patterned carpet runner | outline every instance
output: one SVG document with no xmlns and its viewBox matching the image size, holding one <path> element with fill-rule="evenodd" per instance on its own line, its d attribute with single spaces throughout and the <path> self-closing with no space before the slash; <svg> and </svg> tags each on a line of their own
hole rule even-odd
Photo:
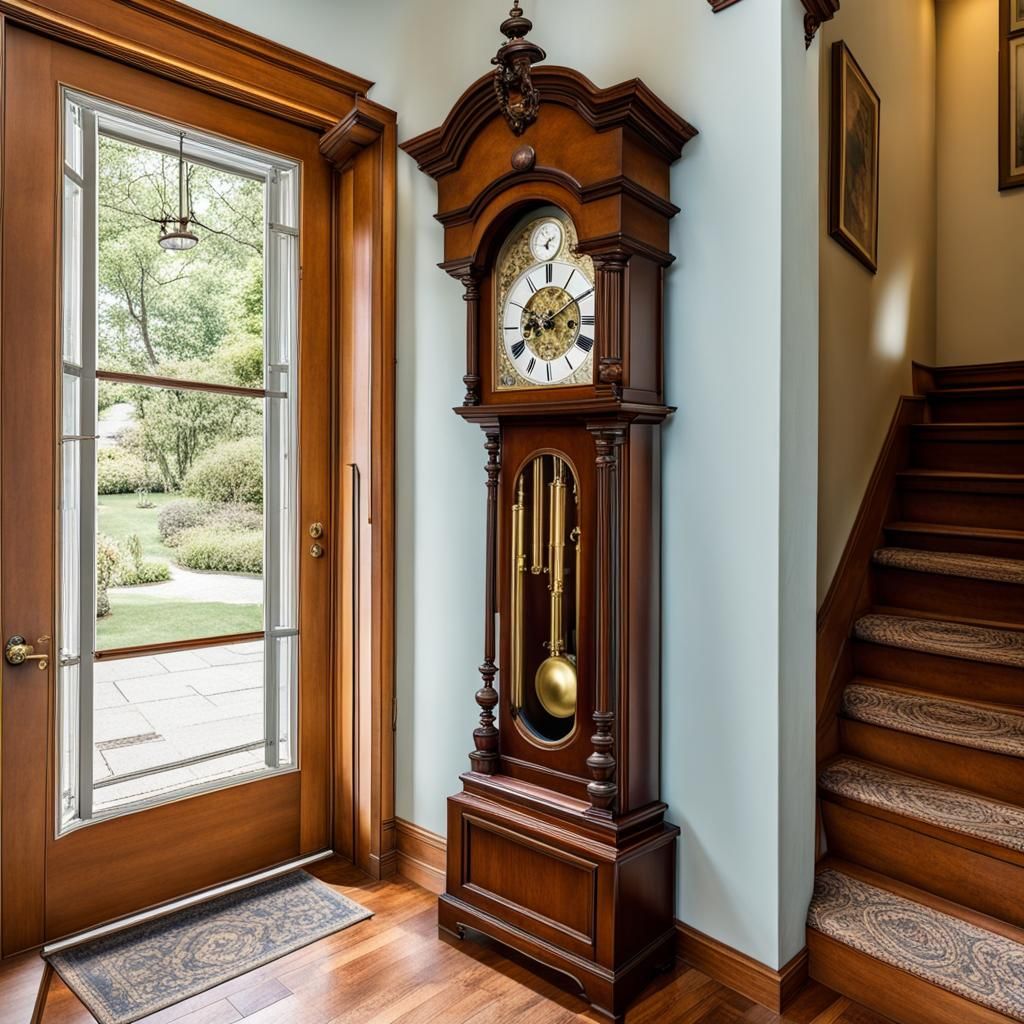
<svg viewBox="0 0 1024 1024">
<path fill-rule="evenodd" d="M 1024 757 L 1024 715 L 986 706 L 854 682 L 844 692 L 842 711 L 847 718 L 881 727 L 979 750 L 1017 757 Z"/>
<path fill-rule="evenodd" d="M 1019 1021 L 1024 1021 L 1024 947 L 1009 939 L 832 870 L 819 873 L 807 925 L 826 936 L 953 993 Z"/>
<path fill-rule="evenodd" d="M 861 640 L 919 652 L 1019 668 L 1024 668 L 1024 632 L 1012 631 L 918 618 L 872 614 L 863 617 L 857 621 L 854 632 L 856 637 Z"/>
<path fill-rule="evenodd" d="M 279 958 L 310 943 L 372 916 L 371 912 L 305 872 L 297 871 L 83 944 L 48 957 L 50 964 L 101 1024 L 128 1024 Z"/>
<path fill-rule="evenodd" d="M 875 552 L 874 561 L 880 565 L 898 569 L 990 581 L 1024 584 L 1024 561 L 969 554 L 939 552 L 899 548 L 884 548 Z"/>
<path fill-rule="evenodd" d="M 895 772 L 876 764 L 842 756 L 827 766 L 819 777 L 820 786 L 829 793 L 991 843 L 1024 854 L 1024 808 L 1003 803 L 937 783 Z"/>
</svg>

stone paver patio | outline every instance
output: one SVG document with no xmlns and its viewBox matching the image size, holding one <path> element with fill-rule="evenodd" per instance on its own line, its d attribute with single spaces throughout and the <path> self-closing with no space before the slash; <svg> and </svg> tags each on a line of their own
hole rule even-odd
<svg viewBox="0 0 1024 1024">
<path fill-rule="evenodd" d="M 245 643 L 95 663 L 94 692 L 94 778 L 97 783 L 112 777 L 175 762 L 214 751 L 264 741 L 263 641 Z M 253 771 L 265 762 L 263 747 L 96 789 L 93 806 L 99 811 L 119 804 Z"/>
</svg>

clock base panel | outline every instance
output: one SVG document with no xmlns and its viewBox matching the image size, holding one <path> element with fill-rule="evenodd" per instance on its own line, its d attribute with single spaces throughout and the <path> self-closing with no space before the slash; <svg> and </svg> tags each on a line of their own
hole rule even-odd
<svg viewBox="0 0 1024 1024">
<path fill-rule="evenodd" d="M 659 971 L 672 966 L 675 946 L 674 909 L 677 828 L 659 818 L 641 833 L 610 841 L 597 840 L 586 824 L 558 823 L 528 807 L 490 800 L 468 791 L 448 800 L 448 852 L 446 891 L 439 899 L 439 931 L 467 939 L 478 933 L 570 978 L 593 1007 L 611 1020 L 621 1020 L 626 1009 Z"/>
</svg>

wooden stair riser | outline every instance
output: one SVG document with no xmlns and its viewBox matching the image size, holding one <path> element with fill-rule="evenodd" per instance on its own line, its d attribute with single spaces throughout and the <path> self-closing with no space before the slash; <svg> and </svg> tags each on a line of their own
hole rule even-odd
<svg viewBox="0 0 1024 1024">
<path fill-rule="evenodd" d="M 993 392 L 988 394 L 981 393 L 958 395 L 933 392 L 928 397 L 932 421 L 946 423 L 995 423 L 1024 422 L 1024 389 L 1012 388 L 1006 393 Z"/>
<path fill-rule="evenodd" d="M 812 929 L 807 930 L 810 977 L 824 986 L 876 1011 L 898 1024 L 1016 1024 L 1011 1019 L 939 988 L 828 937 Z"/>
<path fill-rule="evenodd" d="M 949 743 L 843 717 L 840 721 L 840 747 L 843 752 L 900 771 L 975 792 L 994 799 L 1024 806 L 1024 759 Z"/>
<path fill-rule="evenodd" d="M 1010 361 L 999 363 L 929 368 L 933 387 L 938 390 L 979 388 L 1007 386 L 1024 386 L 1024 361 Z"/>
<path fill-rule="evenodd" d="M 972 619 L 1024 627 L 1024 585 L 920 572 L 875 565 L 872 570 L 874 605 L 890 608 L 908 609 L 934 617 L 948 617 L 954 619 Z"/>
<path fill-rule="evenodd" d="M 1024 530 L 1024 501 L 1021 494 L 978 491 L 929 489 L 919 485 L 903 487 L 899 496 L 901 519 L 940 524 L 963 525 L 1004 530 Z"/>
<path fill-rule="evenodd" d="M 995 535 L 954 531 L 946 532 L 946 527 L 940 524 L 921 524 L 921 528 L 903 528 L 899 526 L 887 526 L 885 530 L 886 546 L 954 553 L 972 554 L 992 557 L 1009 558 L 1024 561 L 1024 532 L 1019 534 Z"/>
<path fill-rule="evenodd" d="M 1016 440 L 946 439 L 937 438 L 934 432 L 914 431 L 912 447 L 912 464 L 915 468 L 965 472 L 1024 473 L 1024 428 Z"/>
<path fill-rule="evenodd" d="M 937 694 L 984 702 L 1024 707 L 1024 671 L 1010 667 L 922 653 L 863 641 L 853 641 L 853 667 L 858 676 L 886 681 Z"/>
<path fill-rule="evenodd" d="M 859 810 L 823 797 L 821 811 L 831 856 L 847 860 L 884 875 L 1019 927 L 1024 927 L 1024 866 L 968 847 L 921 831 L 922 825 L 909 819 L 887 820 L 866 809 Z"/>
</svg>

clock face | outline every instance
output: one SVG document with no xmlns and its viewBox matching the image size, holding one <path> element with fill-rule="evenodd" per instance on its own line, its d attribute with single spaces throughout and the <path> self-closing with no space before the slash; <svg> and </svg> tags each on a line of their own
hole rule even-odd
<svg viewBox="0 0 1024 1024">
<path fill-rule="evenodd" d="M 554 259 L 561 251 L 564 239 L 564 232 L 559 221 L 552 219 L 542 221 L 533 229 L 530 240 L 530 250 L 536 262 L 544 262 Z"/>
<path fill-rule="evenodd" d="M 542 386 L 562 383 L 576 374 L 590 359 L 594 343 L 595 309 L 594 286 L 583 271 L 575 265 L 556 260 L 529 267 L 512 285 L 505 303 L 502 327 L 503 342 L 507 356 L 518 373 L 526 382 Z"/>
</svg>

